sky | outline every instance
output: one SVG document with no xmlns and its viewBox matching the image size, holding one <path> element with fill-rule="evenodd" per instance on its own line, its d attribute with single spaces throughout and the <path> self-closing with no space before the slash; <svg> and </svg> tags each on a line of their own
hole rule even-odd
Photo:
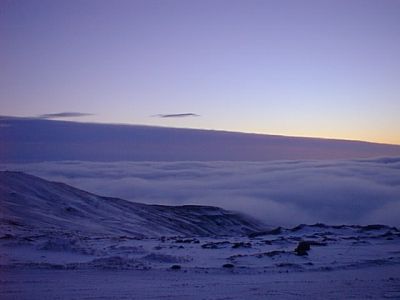
<svg viewBox="0 0 400 300">
<path fill-rule="evenodd" d="M 392 0 L 285 0 L 273 1 L 241 0 L 214 0 L 112 1 L 94 0 L 76 1 L 44 0 L 36 1 L 2 0 L 0 6 L 0 115 L 27 116 L 96 122 L 140 124 L 302 136 L 351 139 L 400 144 L 400 1 Z"/>
</svg>

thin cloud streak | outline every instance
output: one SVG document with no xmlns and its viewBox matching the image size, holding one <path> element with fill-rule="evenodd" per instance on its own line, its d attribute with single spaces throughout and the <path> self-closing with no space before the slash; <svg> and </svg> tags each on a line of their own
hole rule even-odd
<svg viewBox="0 0 400 300">
<path fill-rule="evenodd" d="M 43 114 L 38 116 L 38 118 L 43 119 L 48 119 L 65 118 L 71 118 L 88 116 L 92 116 L 94 114 L 89 113 L 73 112 L 60 112 L 62 113 L 57 113 Z"/>
<path fill-rule="evenodd" d="M 176 114 L 159 114 L 155 115 L 155 117 L 164 118 L 177 118 L 194 117 L 199 117 L 200 115 L 193 113 L 180 113 Z"/>
</svg>

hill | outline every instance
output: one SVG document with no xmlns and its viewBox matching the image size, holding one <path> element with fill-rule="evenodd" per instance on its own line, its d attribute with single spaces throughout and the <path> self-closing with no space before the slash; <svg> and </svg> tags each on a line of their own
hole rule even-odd
<svg viewBox="0 0 400 300">
<path fill-rule="evenodd" d="M 243 215 L 210 206 L 195 206 L 191 205 L 177 206 L 149 205 L 127 201 L 122 199 L 98 196 L 72 187 L 62 183 L 46 181 L 40 178 L 19 172 L 2 171 L 0 175 L 0 198 L 1 210 L 0 223 L 4 232 L 8 229 L 27 231 L 50 231 L 79 232 L 87 234 L 103 234 L 128 235 L 142 237 L 169 235 L 210 236 L 221 235 L 241 235 L 260 230 L 264 227 L 261 223 Z"/>
</svg>

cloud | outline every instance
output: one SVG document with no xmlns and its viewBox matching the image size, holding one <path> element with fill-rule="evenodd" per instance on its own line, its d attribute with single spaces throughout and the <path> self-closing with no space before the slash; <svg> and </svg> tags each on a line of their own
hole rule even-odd
<svg viewBox="0 0 400 300">
<path fill-rule="evenodd" d="M 47 119 L 62 118 L 81 117 L 94 115 L 90 113 L 72 112 L 60 112 L 62 113 L 57 113 L 45 114 L 39 115 L 38 118 L 43 119 Z"/>
<path fill-rule="evenodd" d="M 2 135 L 0 138 L 4 151 L 0 152 L 0 162 L 25 162 L 78 160 L 87 161 L 221 161 L 270 161 L 288 159 L 322 159 L 369 158 L 379 156 L 400 156 L 400 146 L 335 140 L 277 136 L 220 131 L 150 126 L 72 122 L 61 122 L 53 120 L 40 119 L 36 118 L 17 118 L 1 119 L 12 127 L 8 128 L 1 128 Z"/>
<path fill-rule="evenodd" d="M 114 162 L 108 163 L 71 161 L 0 165 L 0 169 L 11 169 L 23 171 L 52 180 L 61 181 L 97 194 L 108 196 L 115 196 L 137 202 L 175 205 L 192 204 L 213 205 L 246 213 L 262 220 L 267 224 L 289 226 L 301 223 L 359 224 L 382 223 L 396 226 L 400 226 L 400 158 L 383 158 L 366 160 L 295 161 L 253 162 Z"/>
<path fill-rule="evenodd" d="M 176 114 L 161 114 L 155 115 L 156 117 L 165 118 L 177 118 L 194 117 L 199 117 L 200 115 L 193 113 L 180 113 Z"/>
</svg>

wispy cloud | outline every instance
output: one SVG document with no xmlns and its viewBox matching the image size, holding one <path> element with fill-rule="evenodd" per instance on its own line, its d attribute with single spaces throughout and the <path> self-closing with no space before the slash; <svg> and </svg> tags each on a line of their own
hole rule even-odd
<svg viewBox="0 0 400 300">
<path fill-rule="evenodd" d="M 154 117 L 167 118 L 177 118 L 194 117 L 199 117 L 200 115 L 193 113 L 180 113 L 176 114 L 160 114 L 154 115 Z"/>
<path fill-rule="evenodd" d="M 61 113 L 57 113 L 43 114 L 38 116 L 38 118 L 45 119 L 63 118 L 80 117 L 89 116 L 94 115 L 90 113 L 72 112 L 59 112 Z"/>
</svg>

